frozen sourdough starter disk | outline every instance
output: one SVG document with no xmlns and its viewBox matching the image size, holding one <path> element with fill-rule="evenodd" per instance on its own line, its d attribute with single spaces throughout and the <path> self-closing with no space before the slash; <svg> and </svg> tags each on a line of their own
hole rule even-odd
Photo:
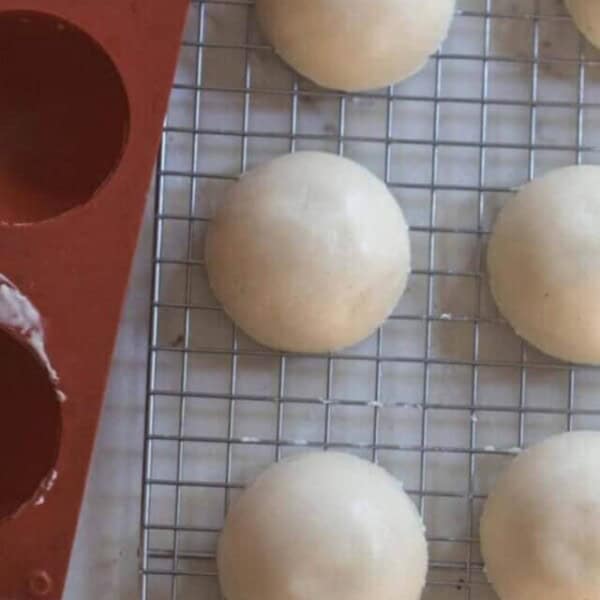
<svg viewBox="0 0 600 600">
<path fill-rule="evenodd" d="M 524 186 L 518 194 L 509 200 L 499 215 L 490 240 L 488 255 L 488 270 L 493 295 L 500 310 L 519 335 L 547 354 L 570 362 L 600 364 L 600 166 L 575 166 L 558 169 Z"/>
<path fill-rule="evenodd" d="M 293 352 L 326 352 L 355 344 L 372 333 L 392 312 L 405 288 L 410 267 L 410 246 L 407 226 L 396 200 L 380 180 L 360 165 L 335 155 L 313 152 L 302 152 L 281 157 L 246 174 L 230 188 L 207 233 L 206 260 L 211 287 L 229 315 L 247 334 L 266 346 Z"/>
<path fill-rule="evenodd" d="M 286 460 L 269 468 L 242 495 L 230 510 L 218 547 L 219 578 L 226 600 L 418 600 L 424 587 L 428 558 L 423 524 L 415 507 L 398 482 L 380 467 L 351 455 L 332 452 L 310 452 Z"/>
<path fill-rule="evenodd" d="M 566 0 L 566 5 L 574 20 L 577 26 L 590 43 L 597 47 L 600 47 L 600 2 L 597 0 Z"/>
<path fill-rule="evenodd" d="M 324 87 L 355 91 L 384 87 L 403 80 L 418 71 L 439 47 L 447 35 L 455 7 L 455 0 L 257 0 L 257 12 L 262 29 L 278 54 L 297 71 Z"/>
<path fill-rule="evenodd" d="M 500 479 L 486 503 L 481 524 L 481 542 L 488 578 L 502 600 L 596 600 L 600 595 L 600 433 L 588 431 L 562 434 L 549 439 L 525 452 L 515 459 Z"/>
</svg>

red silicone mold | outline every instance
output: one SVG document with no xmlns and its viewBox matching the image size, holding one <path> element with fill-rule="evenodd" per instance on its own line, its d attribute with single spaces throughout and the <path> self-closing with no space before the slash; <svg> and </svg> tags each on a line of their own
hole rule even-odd
<svg viewBox="0 0 600 600">
<path fill-rule="evenodd" d="M 61 598 L 96 431 L 119 318 L 177 58 L 188 0 L 0 0 L 0 410 L 0 599 Z"/>
</svg>

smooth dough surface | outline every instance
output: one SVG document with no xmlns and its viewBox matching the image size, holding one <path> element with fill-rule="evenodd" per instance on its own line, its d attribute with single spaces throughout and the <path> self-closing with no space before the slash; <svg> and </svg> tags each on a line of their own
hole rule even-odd
<svg viewBox="0 0 600 600">
<path fill-rule="evenodd" d="M 499 215 L 489 244 L 488 267 L 492 292 L 500 310 L 519 335 L 544 352 L 570 362 L 600 364 L 600 166 L 577 166 L 558 169 L 524 186 L 516 196 L 510 199 Z"/>
<path fill-rule="evenodd" d="M 525 452 L 515 459 L 501 478 L 487 501 L 481 523 L 481 544 L 488 577 L 502 600 L 596 600 L 600 595 L 600 432 L 575 432 L 556 436 Z"/>
<path fill-rule="evenodd" d="M 301 74 L 325 87 L 353 91 L 380 88 L 400 81 L 415 73 L 440 46 L 447 35 L 455 7 L 455 0 L 257 0 L 257 10 L 262 29 L 278 54 Z"/>
<path fill-rule="evenodd" d="M 428 559 L 423 525 L 418 512 L 398 481 L 381 468 L 351 455 L 332 452 L 312 452 L 288 459 L 266 470 L 231 508 L 219 542 L 218 555 L 219 578 L 226 600 L 418 600 L 424 585 Z"/>
<path fill-rule="evenodd" d="M 566 0 L 566 5 L 574 20 L 577 26 L 586 38 L 595 46 L 600 47 L 600 2 L 597 0 Z"/>
<path fill-rule="evenodd" d="M 391 313 L 405 289 L 410 266 L 410 248 L 407 225 L 396 200 L 380 180 L 358 164 L 331 154 L 302 152 L 283 156 L 246 174 L 231 187 L 209 228 L 206 247 L 206 260 L 211 287 L 229 315 L 247 334 L 266 346 L 294 352 L 327 352 L 351 345 L 370 335 Z"/>
</svg>

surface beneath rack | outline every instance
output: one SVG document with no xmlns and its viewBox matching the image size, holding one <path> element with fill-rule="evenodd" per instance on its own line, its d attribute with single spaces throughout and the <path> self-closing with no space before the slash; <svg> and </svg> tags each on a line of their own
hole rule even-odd
<svg viewBox="0 0 600 600">
<path fill-rule="evenodd" d="M 159 157 L 150 350 L 142 543 L 143 599 L 219 599 L 214 556 L 216 540 L 229 504 L 254 477 L 274 460 L 313 448 L 338 448 L 378 462 L 403 481 L 424 517 L 430 542 L 431 568 L 424 600 L 495 599 L 486 582 L 478 542 L 478 521 L 484 499 L 501 468 L 523 447 L 565 429 L 600 428 L 600 371 L 561 364 L 522 344 L 494 308 L 485 279 L 484 256 L 488 232 L 501 205 L 520 184 L 557 166 L 600 162 L 600 55 L 581 39 L 559 0 L 461 0 L 448 41 L 421 73 L 390 89 L 352 95 L 322 90 L 294 76 L 259 37 L 251 5 L 243 0 L 209 0 L 192 3 Z M 284 152 L 310 149 L 339 153 L 361 162 L 388 183 L 408 217 L 414 254 L 410 287 L 393 315 L 377 334 L 351 350 L 328 356 L 287 356 L 261 348 L 233 327 L 210 292 L 202 259 L 205 229 L 226 185 L 242 172 Z"/>
</svg>

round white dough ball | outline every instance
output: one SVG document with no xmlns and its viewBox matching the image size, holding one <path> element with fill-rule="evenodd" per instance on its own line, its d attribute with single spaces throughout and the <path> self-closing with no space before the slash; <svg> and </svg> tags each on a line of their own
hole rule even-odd
<svg viewBox="0 0 600 600">
<path fill-rule="evenodd" d="M 247 334 L 266 346 L 294 352 L 326 352 L 351 345 L 370 335 L 391 313 L 405 289 L 410 266 L 410 248 L 407 225 L 396 200 L 381 181 L 358 164 L 331 154 L 302 152 L 283 156 L 246 174 L 230 188 L 208 231 L 206 249 L 206 260 L 211 287 L 229 315 Z"/>
<path fill-rule="evenodd" d="M 428 560 L 423 524 L 416 509 L 398 481 L 381 468 L 351 455 L 331 452 L 313 452 L 289 459 L 267 469 L 230 509 L 219 543 L 218 554 L 219 577 L 224 596 L 229 600 L 418 600 L 424 586 Z"/>
<path fill-rule="evenodd" d="M 488 269 L 493 295 L 500 310 L 519 335 L 547 354 L 572 362 L 600 364 L 600 166 L 579 166 L 558 169 L 526 185 L 503 208 L 494 227 L 488 250 Z"/>
<path fill-rule="evenodd" d="M 308 78 L 325 87 L 351 91 L 356 91 L 384 87 L 405 79 L 419 70 L 439 47 L 447 35 L 455 7 L 455 0 L 257 0 L 257 10 L 262 29 L 278 54 L 296 70 Z"/>
<path fill-rule="evenodd" d="M 502 600 L 594 600 L 600 597 L 600 433 L 587 431 L 558 435 L 532 448 L 516 458 L 500 479 L 487 502 L 481 522 L 481 542 L 488 578 Z"/>
<path fill-rule="evenodd" d="M 566 0 L 566 5 L 574 20 L 577 26 L 585 37 L 595 46 L 600 47 L 600 2 L 597 0 Z"/>
</svg>

